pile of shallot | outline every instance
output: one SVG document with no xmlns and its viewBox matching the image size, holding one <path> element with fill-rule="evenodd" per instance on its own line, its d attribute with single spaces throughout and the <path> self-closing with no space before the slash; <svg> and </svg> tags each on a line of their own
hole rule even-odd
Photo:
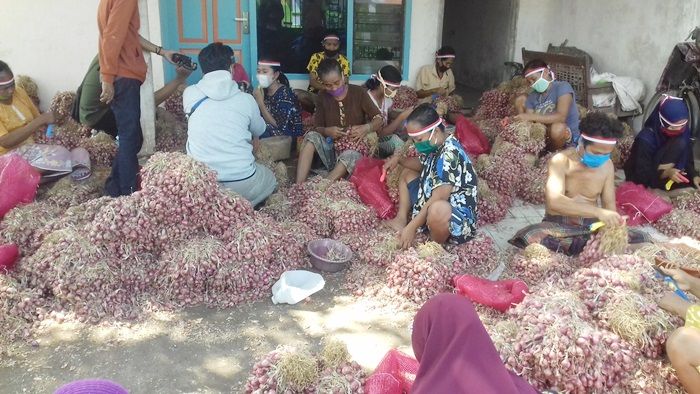
<svg viewBox="0 0 700 394">
<path fill-rule="evenodd" d="M 309 351 L 288 346 L 279 348 L 269 353 L 254 365 L 245 387 L 245 392 L 249 394 L 281 393 L 336 394 L 360 394 L 364 392 L 363 386 L 366 376 L 363 370 L 357 363 L 352 361 L 346 346 L 342 342 L 326 339 L 319 355 L 313 355 Z"/>
</svg>

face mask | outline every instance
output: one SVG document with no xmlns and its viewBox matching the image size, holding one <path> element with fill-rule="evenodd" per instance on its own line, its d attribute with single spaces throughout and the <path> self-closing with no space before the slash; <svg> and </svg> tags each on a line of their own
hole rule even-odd
<svg viewBox="0 0 700 394">
<path fill-rule="evenodd" d="M 271 85 L 272 81 L 270 76 L 266 74 L 257 74 L 257 80 L 259 84 L 259 86 L 263 88 L 267 88 Z"/>
<path fill-rule="evenodd" d="M 332 50 L 334 51 L 328 50 L 324 50 L 324 53 L 326 57 L 331 58 L 335 57 L 338 53 L 340 51 L 336 50 Z"/>
<path fill-rule="evenodd" d="M 393 98 L 396 96 L 397 92 L 397 90 L 391 90 L 384 86 L 384 96 L 389 98 Z"/>
<path fill-rule="evenodd" d="M 672 130 L 668 128 L 662 128 L 664 127 L 660 128 L 661 132 L 666 136 L 671 138 L 676 137 L 684 133 L 686 129 L 685 127 L 681 129 L 677 130 Z"/>
<path fill-rule="evenodd" d="M 443 65 L 439 65 L 438 67 L 440 71 L 441 72 L 443 73 L 449 70 L 451 68 Z"/>
<path fill-rule="evenodd" d="M 338 97 L 342 96 L 345 93 L 347 89 L 347 85 L 344 84 L 344 85 L 334 90 L 327 90 L 327 93 L 334 97 Z"/>
<path fill-rule="evenodd" d="M 435 152 L 440 148 L 438 146 L 431 143 L 432 138 L 434 133 L 434 129 L 430 135 L 430 137 L 426 140 L 414 143 L 414 146 L 417 152 L 423 155 L 429 155 Z"/>
<path fill-rule="evenodd" d="M 548 89 L 550 82 L 551 81 L 545 80 L 543 76 L 539 76 L 541 77 L 534 83 L 530 86 L 538 93 L 543 93 Z"/>
<path fill-rule="evenodd" d="M 593 154 L 586 151 L 584 146 L 584 153 L 580 161 L 586 166 L 590 168 L 597 168 L 601 166 L 610 159 L 611 154 Z"/>
</svg>

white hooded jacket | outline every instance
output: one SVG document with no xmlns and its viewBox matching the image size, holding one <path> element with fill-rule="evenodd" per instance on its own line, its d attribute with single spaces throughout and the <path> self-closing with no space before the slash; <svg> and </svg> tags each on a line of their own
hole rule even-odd
<svg viewBox="0 0 700 394">
<path fill-rule="evenodd" d="M 255 174 L 255 159 L 253 155 L 252 138 L 261 136 L 266 131 L 266 124 L 261 115 L 255 99 L 250 95 L 239 90 L 237 83 L 233 81 L 230 71 L 222 70 L 205 74 L 200 82 L 187 88 L 183 94 L 184 113 L 189 114 L 194 106 L 207 96 L 189 117 L 188 125 L 187 154 L 197 160 L 204 163 L 216 171 L 220 182 L 228 182 L 246 179 Z"/>
</svg>

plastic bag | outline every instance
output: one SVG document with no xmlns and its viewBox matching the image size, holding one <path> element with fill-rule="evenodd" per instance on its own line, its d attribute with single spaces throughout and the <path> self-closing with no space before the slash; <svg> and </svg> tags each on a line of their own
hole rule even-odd
<svg viewBox="0 0 700 394">
<path fill-rule="evenodd" d="M 293 305 L 301 301 L 324 288 L 325 282 L 322 276 L 318 274 L 302 270 L 296 270 L 294 271 L 287 271 L 283 273 L 278 281 L 272 286 L 272 300 L 274 304 L 285 303 Z"/>
<path fill-rule="evenodd" d="M 672 211 L 673 206 L 659 196 L 648 190 L 642 185 L 635 184 L 631 182 L 625 182 L 616 189 L 616 205 L 618 212 L 622 215 L 628 216 L 627 223 L 630 226 L 636 226 L 654 222 Z"/>
<path fill-rule="evenodd" d="M 33 202 L 40 179 L 40 175 L 26 160 L 16 153 L 11 153 L 0 156 L 0 220 L 8 212 L 18 205 Z"/>
<path fill-rule="evenodd" d="M 527 284 L 520 280 L 511 280 L 493 281 L 468 275 L 458 275 L 453 278 L 454 286 L 459 294 L 464 296 L 477 303 L 491 307 L 499 311 L 504 312 L 512 306 L 521 302 L 524 298 L 528 290 Z"/>
<path fill-rule="evenodd" d="M 460 116 L 455 124 L 456 128 L 454 135 L 458 139 L 465 150 L 471 157 L 476 157 L 482 154 L 489 154 L 491 149 L 487 138 L 477 125 L 472 122 L 464 116 Z"/>
<path fill-rule="evenodd" d="M 19 248 L 14 244 L 5 244 L 0 246 L 0 273 L 11 270 L 13 268 L 19 254 Z"/>
<path fill-rule="evenodd" d="M 409 393 L 415 380 L 419 367 L 418 360 L 395 349 L 391 349 L 385 356 L 371 375 L 365 380 L 364 391 L 367 394 L 398 394 Z"/>
<path fill-rule="evenodd" d="M 362 157 L 357 163 L 350 179 L 355 186 L 362 202 L 372 207 L 380 219 L 392 219 L 396 214 L 396 208 L 390 197 L 386 183 L 381 180 L 384 162 L 383 160 L 365 157 Z"/>
</svg>

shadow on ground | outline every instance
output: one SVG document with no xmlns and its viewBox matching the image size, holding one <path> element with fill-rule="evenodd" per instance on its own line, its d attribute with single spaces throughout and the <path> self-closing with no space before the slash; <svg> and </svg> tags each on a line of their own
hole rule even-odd
<svg viewBox="0 0 700 394">
<path fill-rule="evenodd" d="M 326 275 L 327 287 L 306 301 L 296 305 L 274 305 L 267 299 L 236 309 L 218 310 L 195 308 L 176 313 L 156 313 L 144 322 L 132 324 L 113 324 L 87 327 L 76 323 L 52 324 L 38 337 L 39 347 L 23 346 L 0 363 L 0 393 L 50 393 L 65 382 L 87 378 L 105 378 L 119 382 L 133 393 L 241 393 L 250 369 L 258 358 L 280 345 L 306 345 L 315 350 L 324 336 L 332 335 L 346 343 L 354 359 L 368 370 L 373 369 L 389 349 L 399 347 L 410 353 L 410 326 L 414 311 L 402 311 L 377 301 L 353 298 L 340 288 L 342 275 Z"/>
</svg>

